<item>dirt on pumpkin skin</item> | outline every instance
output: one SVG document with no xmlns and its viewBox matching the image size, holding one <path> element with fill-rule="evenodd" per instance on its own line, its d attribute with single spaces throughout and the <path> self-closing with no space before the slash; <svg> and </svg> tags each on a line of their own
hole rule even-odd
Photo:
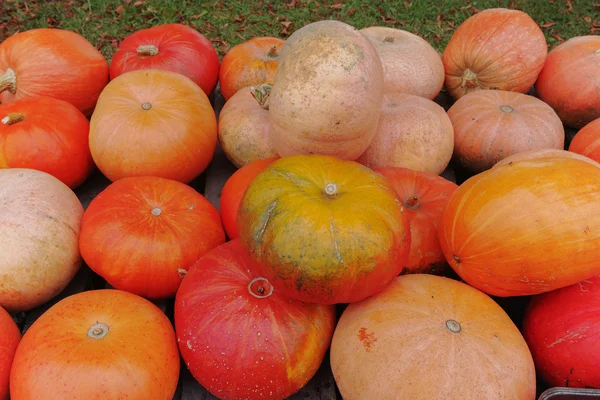
<svg viewBox="0 0 600 400">
<path fill-rule="evenodd" d="M 361 341 L 364 346 L 366 351 L 370 352 L 372 347 L 377 340 L 373 332 L 369 333 L 365 327 L 361 327 L 357 335 L 359 340 Z"/>
</svg>

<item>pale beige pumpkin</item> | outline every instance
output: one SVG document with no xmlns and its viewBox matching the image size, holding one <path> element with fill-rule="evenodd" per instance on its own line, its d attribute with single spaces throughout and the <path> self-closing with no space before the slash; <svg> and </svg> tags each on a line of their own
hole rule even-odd
<svg viewBox="0 0 600 400">
<path fill-rule="evenodd" d="M 588 157 L 567 150 L 547 149 L 539 149 L 537 150 L 533 150 L 516 153 L 503 159 L 494 165 L 493 168 L 523 160 L 530 160 L 542 158 L 548 158 L 561 157 L 577 159 L 600 167 L 600 164 Z"/>
<path fill-rule="evenodd" d="M 376 134 L 368 149 L 356 161 L 371 168 L 396 167 L 403 167 L 418 171 L 424 171 L 440 174 L 447 166 L 452 156 L 454 145 L 454 134 L 452 124 L 444 109 L 436 103 L 425 98 L 413 95 L 397 93 L 385 95 L 382 111 Z"/>
</svg>

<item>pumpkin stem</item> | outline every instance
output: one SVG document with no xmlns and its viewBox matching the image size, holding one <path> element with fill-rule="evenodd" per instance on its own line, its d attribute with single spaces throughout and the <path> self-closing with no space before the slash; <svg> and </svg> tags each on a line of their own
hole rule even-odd
<svg viewBox="0 0 600 400">
<path fill-rule="evenodd" d="M 266 298 L 272 295 L 274 288 L 266 278 L 259 277 L 253 279 L 248 286 L 248 290 L 251 295 L 257 298 Z"/>
<path fill-rule="evenodd" d="M 187 274 L 187 270 L 180 268 L 179 267 L 178 272 L 179 276 L 182 278 L 184 278 Z"/>
<path fill-rule="evenodd" d="M 325 185 L 324 189 L 324 193 L 327 198 L 332 199 L 338 196 L 338 188 L 336 184 L 331 182 Z"/>
<path fill-rule="evenodd" d="M 455 333 L 459 333 L 461 330 L 461 326 L 457 321 L 451 320 L 447 320 L 445 324 L 446 324 L 446 326 L 451 332 Z"/>
<path fill-rule="evenodd" d="M 3 75 L 0 76 L 0 93 L 1 93 L 7 90 L 11 93 L 15 95 L 17 88 L 16 83 L 16 74 L 12 69 L 8 68 Z"/>
<path fill-rule="evenodd" d="M 7 125 L 12 125 L 22 121 L 25 119 L 25 115 L 20 113 L 10 113 L 1 120 L 2 124 Z"/>
<path fill-rule="evenodd" d="M 465 69 L 465 70 L 462 77 L 461 87 L 465 90 L 465 93 L 467 93 L 472 89 L 479 88 L 480 86 L 478 82 L 477 75 L 469 69 Z"/>
<path fill-rule="evenodd" d="M 272 84 L 268 83 L 263 84 L 258 86 L 250 86 L 250 92 L 257 101 L 262 108 L 269 111 L 269 101 L 270 95 L 272 88 Z"/>
<path fill-rule="evenodd" d="M 137 53 L 144 56 L 156 56 L 159 52 L 158 48 L 156 46 L 152 45 L 142 45 L 137 48 Z"/>
<path fill-rule="evenodd" d="M 396 39 L 397 38 L 392 37 L 385 37 L 383 41 L 387 43 L 394 43 Z"/>
<path fill-rule="evenodd" d="M 143 110 L 147 110 L 146 111 L 151 109 L 152 108 L 152 104 L 149 102 L 144 102 L 141 106 Z"/>
<path fill-rule="evenodd" d="M 106 324 L 102 323 L 96 323 L 89 328 L 87 333 L 90 338 L 95 339 L 101 339 L 105 337 L 109 332 L 109 328 Z"/>
<path fill-rule="evenodd" d="M 277 58 L 279 55 L 277 52 L 277 46 L 272 46 L 267 54 L 267 57 L 273 59 Z"/>
<path fill-rule="evenodd" d="M 419 196 L 415 194 L 405 200 L 404 204 L 407 208 L 415 210 L 419 208 Z"/>
<path fill-rule="evenodd" d="M 160 216 L 162 212 L 161 208 L 157 207 L 156 207 L 151 210 L 152 215 L 156 216 Z"/>
<path fill-rule="evenodd" d="M 514 108 L 510 106 L 506 105 L 502 105 L 501 107 L 500 105 L 500 110 L 505 113 L 512 113 L 514 110 Z"/>
</svg>

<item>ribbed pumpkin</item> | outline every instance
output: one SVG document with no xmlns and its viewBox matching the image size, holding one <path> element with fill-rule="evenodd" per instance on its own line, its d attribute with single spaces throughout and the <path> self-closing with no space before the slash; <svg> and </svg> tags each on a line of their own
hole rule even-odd
<svg viewBox="0 0 600 400">
<path fill-rule="evenodd" d="M 545 158 L 564 157 L 576 159 L 584 161 L 592 164 L 596 166 L 600 167 L 600 164 L 593 160 L 585 156 L 569 151 L 564 150 L 548 149 L 542 149 L 538 150 L 534 150 L 517 153 L 511 156 L 505 158 L 495 164 L 493 168 L 504 165 L 523 160 L 528 160 L 541 158 Z"/>
<path fill-rule="evenodd" d="M 585 126 L 577 133 L 571 142 L 569 147 L 569 151 L 586 156 L 600 163 L 600 117 Z"/>
<path fill-rule="evenodd" d="M 255 275 L 266 277 L 283 296 L 303 301 L 324 304 L 346 303 L 360 300 L 379 291 L 404 268 L 408 259 L 410 244 L 410 230 L 399 201 L 391 185 L 384 177 L 357 163 L 320 155 L 300 155 L 282 158 L 275 161 L 254 178 L 246 190 L 239 209 L 237 220 L 241 240 L 255 262 Z"/>
<path fill-rule="evenodd" d="M 459 162 L 468 169 L 478 172 L 488 169 L 505 157 L 525 151 L 541 149 L 554 149 L 559 150 L 564 148 L 565 134 L 562 123 L 552 108 L 535 97 L 515 92 L 496 90 L 480 90 L 468 94 L 458 99 L 448 111 L 454 130 L 454 153 Z"/>
<path fill-rule="evenodd" d="M 545 37 L 539 26 L 529 15 L 522 11 L 502 8 L 485 9 L 470 17 L 455 30 L 443 53 L 443 61 L 446 75 L 445 80 L 446 88 L 453 97 L 459 98 L 472 91 L 483 89 L 495 89 L 526 93 L 533 85 L 543 67 L 548 52 Z"/>
<path fill-rule="evenodd" d="M 600 168 L 585 161 L 564 157 L 518 161 L 490 169 L 467 180 L 453 194 L 443 212 L 439 227 L 440 244 L 448 262 L 463 280 L 486 293 L 500 297 L 531 295 L 550 291 L 573 284 L 600 273 L 598 250 L 600 243 Z"/>
<path fill-rule="evenodd" d="M 14 356 L 21 337 L 19 329 L 13 320 L 10 314 L 0 307 L 0 332 L 3 332 L 0 336 L 0 400 L 9 400 L 9 380 L 10 372 Z"/>
<path fill-rule="evenodd" d="M 120 75 L 109 84 L 100 96 L 97 107 L 91 119 L 89 142 L 92 156 L 96 164 L 103 174 L 112 181 L 131 176 L 156 176 L 188 183 L 203 172 L 210 162 L 216 148 L 217 136 L 216 116 L 206 94 L 190 79 L 178 73 L 154 69 L 156 70 L 137 70 Z"/>
</svg>

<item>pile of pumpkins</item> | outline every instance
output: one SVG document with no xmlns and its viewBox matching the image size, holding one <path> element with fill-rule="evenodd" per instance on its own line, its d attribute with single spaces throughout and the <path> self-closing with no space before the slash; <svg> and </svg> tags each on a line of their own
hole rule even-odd
<svg viewBox="0 0 600 400">
<path fill-rule="evenodd" d="M 478 399 L 497 398 L 536 399 L 536 373 L 551 386 L 600 387 L 600 163 L 600 36 L 574 37 L 549 51 L 540 27 L 524 12 L 499 8 L 480 11 L 459 26 L 441 55 L 417 35 L 393 28 L 371 27 L 360 30 L 339 21 L 319 21 L 300 28 L 287 39 L 254 38 L 229 50 L 221 63 L 209 40 L 191 27 L 172 23 L 141 30 L 123 40 L 110 63 L 81 35 L 60 29 L 36 29 L 15 34 L 0 46 L 0 399 L 78 398 L 172 399 L 180 373 L 180 359 L 205 388 L 221 399 L 283 399 L 299 391 L 313 377 L 329 351 L 334 378 L 343 399 Z M 53 299 L 72 280 L 83 261 L 114 288 L 84 292 L 61 299 L 35 321 L 22 337 L 9 314 L 33 309 Z M 218 142 L 237 169 L 221 192 L 220 211 L 189 185 L 210 165 Z M 84 209 L 74 192 L 96 168 L 112 182 Z M 492 297 L 532 296 L 521 331 Z M 439 176 L 453 158 L 475 175 L 459 186 Z M 175 298 L 174 325 L 150 300 Z M 218 82 L 226 102 L 217 119 L 208 97 Z M 456 101 L 447 111 L 433 101 L 444 87 Z M 580 130 L 566 152 L 564 124 Z M 338 319 L 336 305 L 347 306 Z"/>
</svg>

